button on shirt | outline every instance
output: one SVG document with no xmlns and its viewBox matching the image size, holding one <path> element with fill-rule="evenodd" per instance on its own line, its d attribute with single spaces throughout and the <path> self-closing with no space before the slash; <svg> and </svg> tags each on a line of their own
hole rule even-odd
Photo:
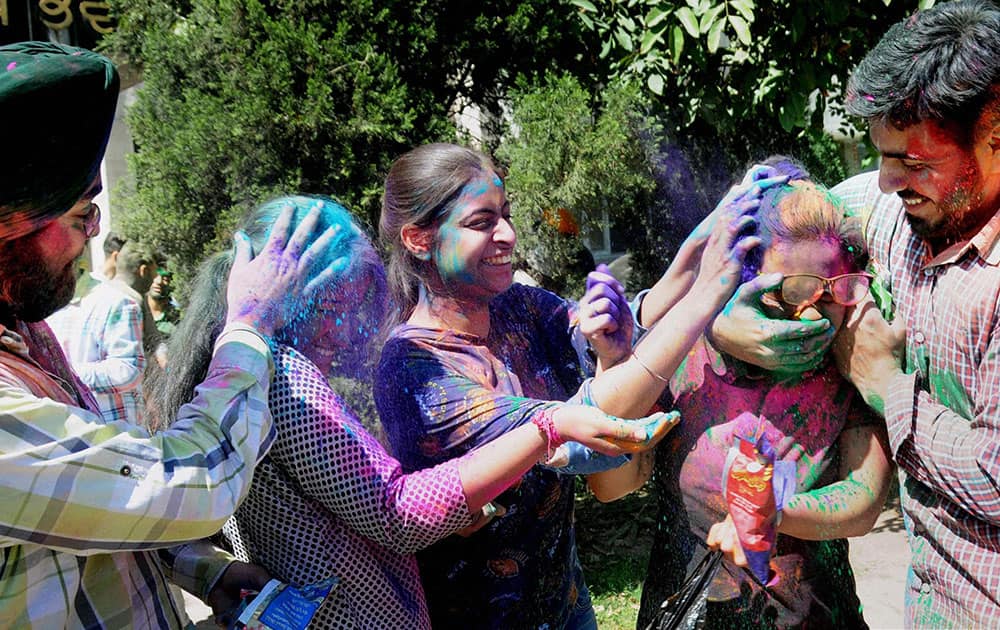
<svg viewBox="0 0 1000 630">
<path fill-rule="evenodd" d="M 911 232 L 900 197 L 879 192 L 876 173 L 865 173 L 840 184 L 834 190 L 856 214 L 871 214 L 865 232 L 874 267 L 892 295 L 896 318 L 904 318 L 907 332 L 905 373 L 892 382 L 884 406 L 892 453 L 900 468 L 901 500 L 913 557 L 906 596 L 906 627 L 995 627 L 1000 611 L 1000 354 L 1000 213 L 972 238 L 954 245 L 934 257 L 925 243 Z"/>
<path fill-rule="evenodd" d="M 261 338 L 251 331 L 226 329 L 220 336 L 208 373 L 193 402 L 182 407 L 174 426 L 151 437 L 145 430 L 122 422 L 106 423 L 76 389 L 62 356 L 56 373 L 34 358 L 37 347 L 24 334 L 54 349 L 55 341 L 45 324 L 32 324 L 15 331 L 0 327 L 0 587 L 0 628 L 182 628 L 165 580 L 181 570 L 188 579 L 178 583 L 203 595 L 225 564 L 198 564 L 204 554 L 191 545 L 151 551 L 216 532 L 244 495 L 250 483 L 253 464 L 265 454 L 274 436 L 266 400 L 271 355 Z"/>
</svg>

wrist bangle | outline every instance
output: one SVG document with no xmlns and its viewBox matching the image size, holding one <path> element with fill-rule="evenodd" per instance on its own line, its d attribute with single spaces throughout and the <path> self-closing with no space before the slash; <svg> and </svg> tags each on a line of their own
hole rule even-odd
<svg viewBox="0 0 1000 630">
<path fill-rule="evenodd" d="M 549 407 L 532 416 L 531 421 L 537 428 L 546 441 L 546 459 L 550 459 L 556 448 L 562 444 L 562 440 L 555 426 L 552 416 L 555 408 Z"/>
<path fill-rule="evenodd" d="M 656 379 L 660 381 L 665 383 L 669 383 L 669 379 L 662 376 L 653 371 L 650 367 L 639 358 L 634 349 L 633 349 L 631 353 L 632 358 L 650 375 Z"/>
</svg>

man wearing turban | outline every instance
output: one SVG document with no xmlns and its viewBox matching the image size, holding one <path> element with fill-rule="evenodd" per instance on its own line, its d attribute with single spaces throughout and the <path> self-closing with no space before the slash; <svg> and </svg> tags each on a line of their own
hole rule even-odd
<svg viewBox="0 0 1000 630">
<path fill-rule="evenodd" d="M 250 483 L 253 467 L 274 438 L 266 398 L 272 364 L 266 338 L 297 309 L 302 278 L 311 273 L 299 234 L 276 228 L 268 247 L 254 259 L 244 238 L 239 240 L 227 295 L 231 307 L 205 380 L 169 430 L 154 435 L 125 422 L 104 422 L 88 389 L 77 379 L 43 319 L 73 297 L 77 259 L 98 228 L 99 210 L 92 201 L 101 185 L 98 173 L 112 123 L 118 93 L 118 75 L 109 60 L 93 52 L 32 41 L 0 48 L 0 120 L 3 142 L 0 152 L 0 552 L 0 628 L 177 628 L 181 625 L 164 576 L 191 577 L 183 586 L 205 596 L 216 582 L 233 580 L 228 560 L 205 562 L 193 545 L 173 547 L 215 533 L 241 500 Z"/>
</svg>

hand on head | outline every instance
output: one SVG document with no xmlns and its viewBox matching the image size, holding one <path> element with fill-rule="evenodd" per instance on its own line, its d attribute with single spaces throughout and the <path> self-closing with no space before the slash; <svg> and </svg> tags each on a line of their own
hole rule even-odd
<svg viewBox="0 0 1000 630">
<path fill-rule="evenodd" d="M 692 232 L 688 239 L 696 239 L 707 240 L 721 219 L 732 220 L 734 213 L 738 216 L 744 214 L 753 214 L 759 205 L 762 194 L 769 188 L 786 184 L 790 178 L 786 175 L 777 175 L 778 171 L 772 166 L 754 165 L 746 174 L 740 184 L 731 187 L 710 214 L 705 217 Z"/>
<path fill-rule="evenodd" d="M 284 208 L 272 227 L 267 243 L 255 258 L 246 234 L 236 233 L 235 254 L 227 288 L 227 322 L 237 321 L 250 325 L 263 334 L 270 335 L 290 320 L 315 298 L 317 293 L 339 273 L 348 268 L 348 257 L 340 257 L 320 272 L 316 266 L 326 259 L 325 253 L 343 237 L 338 225 L 327 229 L 320 237 L 310 241 L 319 217 L 322 202 L 317 202 L 289 237 L 288 233 L 295 209 L 291 204 Z"/>
<path fill-rule="evenodd" d="M 757 236 L 744 234 L 755 222 L 753 215 L 746 213 L 755 209 L 760 200 L 738 197 L 723 207 L 723 211 L 719 213 L 704 248 L 698 268 L 698 275 L 690 292 L 706 300 L 714 302 L 719 309 L 733 293 L 739 284 L 744 260 L 750 250 L 760 245 L 761 241 Z"/>
<path fill-rule="evenodd" d="M 580 330 L 596 353 L 603 369 L 614 365 L 628 356 L 631 349 L 634 326 L 632 314 L 622 284 L 611 274 L 607 265 L 602 264 L 588 274 L 586 282 L 586 292 L 579 304 L 579 320 Z"/>
<path fill-rule="evenodd" d="M 762 196 L 768 189 L 785 184 L 789 179 L 787 175 L 775 175 L 776 169 L 768 166 L 756 166 L 749 170 L 743 181 L 728 192 L 713 211 L 694 231 L 695 238 L 705 238 L 705 243 L 698 269 L 698 276 L 695 283 L 699 295 L 718 301 L 719 308 L 734 292 L 740 281 L 744 259 L 749 251 L 761 245 L 762 240 L 755 235 L 756 212 L 760 205 Z"/>
</svg>

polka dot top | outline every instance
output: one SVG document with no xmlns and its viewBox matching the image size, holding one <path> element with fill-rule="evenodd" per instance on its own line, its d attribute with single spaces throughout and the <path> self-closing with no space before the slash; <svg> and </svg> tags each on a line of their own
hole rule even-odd
<svg viewBox="0 0 1000 630">
<path fill-rule="evenodd" d="M 258 465 L 248 497 L 223 530 L 239 559 L 263 565 L 276 578 L 295 584 L 306 584 L 334 575 L 341 581 L 314 619 L 311 628 L 430 628 L 414 552 L 472 523 L 454 460 L 408 475 L 360 423 L 314 365 L 294 349 L 281 346 L 275 354 L 276 371 L 268 397 L 278 437 L 267 457 Z"/>
</svg>

